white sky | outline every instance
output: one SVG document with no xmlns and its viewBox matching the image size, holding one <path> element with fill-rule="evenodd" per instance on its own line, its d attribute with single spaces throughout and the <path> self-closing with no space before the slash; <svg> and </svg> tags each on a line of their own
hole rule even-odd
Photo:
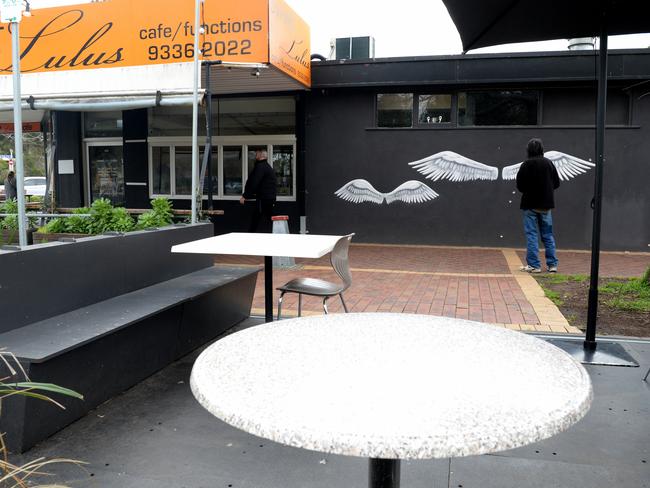
<svg viewBox="0 0 650 488">
<path fill-rule="evenodd" d="M 426 55 L 459 54 L 462 50 L 459 36 L 441 0 L 357 0 L 328 0 L 324 2 L 313 0 L 284 0 L 311 26 L 311 51 L 329 57 L 330 51 L 330 40 L 337 37 L 374 36 L 376 43 L 375 57 L 421 56 Z M 548 51 L 566 49 L 567 40 L 541 42 L 514 44 L 478 49 L 470 53 L 495 52 Z M 611 36 L 609 42 L 609 49 L 636 48 L 650 48 L 650 34 Z M 51 0 L 30 0 L 32 7 L 37 8 L 68 4 L 89 3 L 86 1 Z"/>
</svg>

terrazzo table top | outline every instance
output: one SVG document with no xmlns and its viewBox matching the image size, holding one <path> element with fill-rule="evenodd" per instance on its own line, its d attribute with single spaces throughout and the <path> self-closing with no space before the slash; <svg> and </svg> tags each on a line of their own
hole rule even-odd
<svg viewBox="0 0 650 488">
<path fill-rule="evenodd" d="M 319 258 L 332 251 L 333 247 L 342 236 L 319 235 L 313 234 L 280 234 L 258 233 L 229 233 L 173 246 L 171 252 L 176 253 L 225 254 L 264 256 L 284 256 L 304 258 Z"/>
<path fill-rule="evenodd" d="M 510 449 L 547 438 L 569 427 L 587 414 L 592 398 L 591 382 L 583 366 L 561 350 L 535 337 L 481 323 L 449 318 L 404 314 L 340 314 L 293 319 L 257 326 L 225 337 L 205 350 L 196 361 L 191 376 L 191 388 L 198 401 L 216 417 L 251 434 L 292 446 L 330 453 L 375 458 L 404 459 L 443 458 L 481 454 Z"/>
</svg>

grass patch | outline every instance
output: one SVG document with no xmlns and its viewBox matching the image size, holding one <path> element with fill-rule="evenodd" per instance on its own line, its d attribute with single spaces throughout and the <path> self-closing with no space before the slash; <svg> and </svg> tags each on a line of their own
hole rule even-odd
<svg viewBox="0 0 650 488">
<path fill-rule="evenodd" d="M 589 280 L 589 275 L 583 274 L 569 275 L 565 274 L 554 273 L 538 277 L 543 281 L 550 284 L 561 284 L 571 282 L 585 282 Z"/>
<path fill-rule="evenodd" d="M 643 278 L 635 278 L 626 280 L 611 281 L 603 285 L 599 290 L 603 295 L 604 303 L 614 308 L 631 311 L 646 312 L 650 313 L 650 288 Z"/>
<path fill-rule="evenodd" d="M 544 285 L 544 283 L 540 283 L 540 285 L 544 292 L 546 297 L 548 298 L 558 307 L 564 304 L 564 302 L 561 297 L 561 295 L 559 292 L 552 290 Z"/>
</svg>

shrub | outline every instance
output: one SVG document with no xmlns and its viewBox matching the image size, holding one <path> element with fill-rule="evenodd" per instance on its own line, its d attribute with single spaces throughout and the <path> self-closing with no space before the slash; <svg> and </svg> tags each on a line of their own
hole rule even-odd
<svg viewBox="0 0 650 488">
<path fill-rule="evenodd" d="M 641 280 L 643 285 L 649 287 L 650 287 L 650 267 L 648 267 L 643 275 Z"/>
<path fill-rule="evenodd" d="M 120 232 L 127 232 L 133 230 L 135 226 L 135 223 L 133 219 L 128 213 L 126 209 L 121 207 L 113 208 L 112 219 L 112 230 Z"/>
<path fill-rule="evenodd" d="M 63 228 L 65 230 L 55 231 L 51 232 L 61 232 L 81 234 L 85 234 L 90 233 L 89 227 L 90 221 L 90 217 L 83 217 L 75 216 L 73 217 L 65 218 Z M 91 209 L 87 207 L 83 207 L 72 210 L 74 214 L 89 214 Z"/>
<path fill-rule="evenodd" d="M 101 234 L 111 230 L 113 210 L 113 206 L 109 199 L 101 198 L 92 203 L 90 210 L 90 216 L 88 224 L 88 231 L 92 234 Z"/>
<path fill-rule="evenodd" d="M 6 216 L 0 220 L 0 229 L 7 230 L 18 230 L 18 218 L 16 214 L 12 216 Z M 16 199 L 10 199 L 12 200 L 7 200 L 4 204 L 0 205 L 0 213 L 17 214 L 18 210 L 18 205 Z"/>
<path fill-rule="evenodd" d="M 148 211 L 138 217 L 137 229 L 143 229 L 159 227 L 163 227 L 169 225 L 173 222 L 173 218 L 172 203 L 167 199 L 162 196 L 151 201 L 152 210 Z"/>
</svg>

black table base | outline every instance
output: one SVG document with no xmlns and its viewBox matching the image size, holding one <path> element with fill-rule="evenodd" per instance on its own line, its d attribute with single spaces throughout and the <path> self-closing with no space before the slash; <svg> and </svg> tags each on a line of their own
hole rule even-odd
<svg viewBox="0 0 650 488">
<path fill-rule="evenodd" d="M 273 279 L 272 275 L 273 271 L 273 264 L 271 256 L 265 256 L 264 259 L 265 292 L 265 322 L 273 322 Z"/>
<path fill-rule="evenodd" d="M 369 488 L 399 488 L 400 484 L 400 460 L 396 459 L 379 459 L 371 458 L 369 461 Z"/>
</svg>

